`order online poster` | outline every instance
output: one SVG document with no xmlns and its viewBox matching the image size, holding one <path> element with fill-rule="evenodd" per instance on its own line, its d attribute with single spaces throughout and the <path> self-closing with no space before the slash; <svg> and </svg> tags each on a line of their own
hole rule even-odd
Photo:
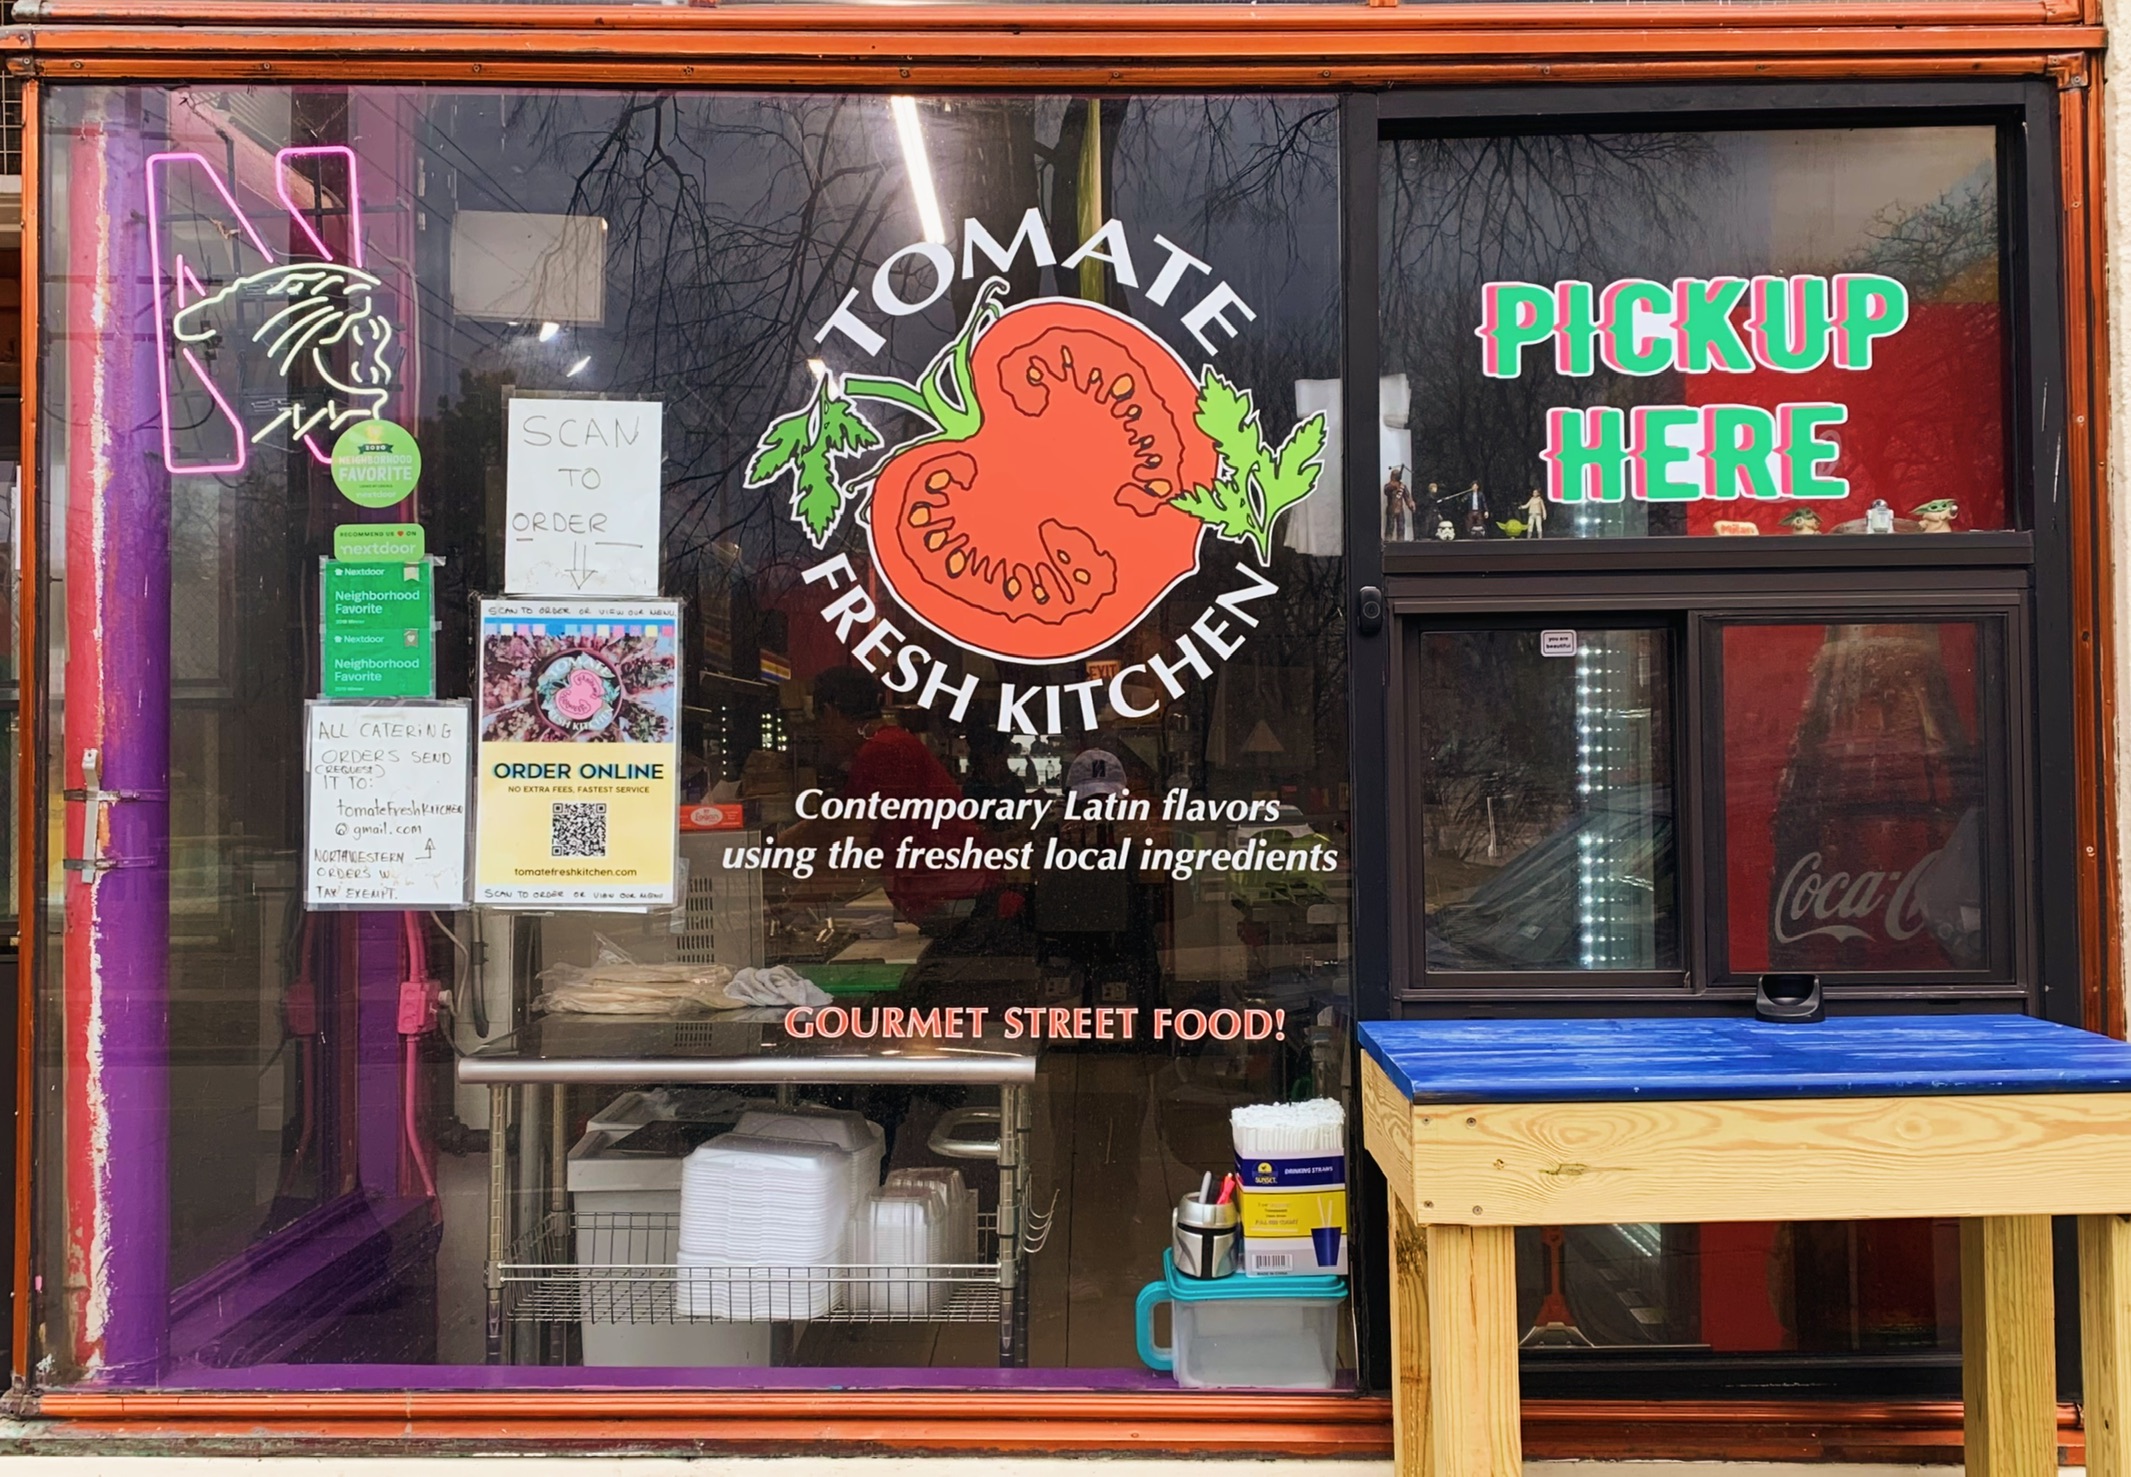
<svg viewBox="0 0 2131 1477">
<path fill-rule="evenodd" d="M 597 601 L 489 600 L 480 604 L 478 793 L 475 902 L 486 905 L 602 909 L 672 905 L 675 893 L 678 744 L 678 601 Z"/>
</svg>

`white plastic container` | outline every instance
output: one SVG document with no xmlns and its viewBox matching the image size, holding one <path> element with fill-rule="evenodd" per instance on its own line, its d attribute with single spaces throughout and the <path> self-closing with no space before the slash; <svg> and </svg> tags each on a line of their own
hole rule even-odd
<svg viewBox="0 0 2131 1477">
<path fill-rule="evenodd" d="M 1334 1276 L 1253 1277 L 1242 1274 L 1203 1280 L 1182 1276 L 1165 1250 L 1164 1279 L 1142 1288 L 1136 1308 L 1140 1358 L 1153 1370 L 1173 1372 L 1180 1387 L 1278 1389 L 1329 1389 L 1336 1383 L 1339 1327 L 1347 1292 L 1345 1279 Z M 1172 1340 L 1166 1348 L 1153 1342 L 1154 1311 L 1165 1302 L 1171 1306 Z"/>
<path fill-rule="evenodd" d="M 861 1211 L 851 1292 L 851 1305 L 863 1312 L 909 1317 L 926 1315 L 944 1306 L 947 1287 L 931 1282 L 931 1266 L 944 1260 L 951 1213 L 946 1185 L 935 1183 L 887 1185 L 870 1195 Z"/>
</svg>

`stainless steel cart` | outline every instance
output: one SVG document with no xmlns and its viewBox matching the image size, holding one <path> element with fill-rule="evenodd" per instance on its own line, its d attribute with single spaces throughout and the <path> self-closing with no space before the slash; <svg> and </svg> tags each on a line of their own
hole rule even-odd
<svg viewBox="0 0 2131 1477">
<path fill-rule="evenodd" d="M 515 1331 L 561 1327 L 583 1316 L 630 1322 L 755 1321 L 912 1322 L 997 1322 L 1001 1367 L 1023 1367 L 1027 1358 L 1027 1259 L 1048 1234 L 1049 1211 L 1031 1211 L 1029 1150 L 1037 1042 L 997 1035 L 963 1041 L 924 1039 L 852 1044 L 795 1038 L 784 1029 L 782 1011 L 678 1021 L 547 1016 L 457 1062 L 460 1082 L 488 1087 L 490 1169 L 487 1236 L 487 1355 L 491 1364 L 515 1361 Z M 979 1214 L 974 1259 L 916 1267 L 839 1266 L 684 1268 L 673 1265 L 674 1216 L 632 1215 L 594 1226 L 573 1218 L 562 1173 L 565 1088 L 572 1085 L 766 1087 L 789 1101 L 799 1088 L 948 1084 L 997 1089 L 997 1107 L 964 1107 L 945 1114 L 927 1142 L 942 1157 L 997 1161 L 997 1207 Z M 522 1147 L 544 1136 L 549 1153 L 544 1186 L 521 1169 L 516 1187 L 508 1151 L 515 1088 Z M 619 1249 L 588 1261 L 581 1255 L 589 1234 L 594 1244 Z M 531 1195 L 541 1207 L 518 1224 L 513 1210 Z"/>
</svg>

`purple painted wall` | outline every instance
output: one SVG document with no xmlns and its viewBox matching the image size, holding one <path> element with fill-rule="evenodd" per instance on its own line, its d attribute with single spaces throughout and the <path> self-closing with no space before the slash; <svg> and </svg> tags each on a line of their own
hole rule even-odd
<svg viewBox="0 0 2131 1477">
<path fill-rule="evenodd" d="M 154 322 L 143 199 L 144 139 L 160 125 L 139 110 L 160 105 L 146 94 L 112 88 L 87 108 L 84 124 L 54 141 L 67 166 L 65 485 L 68 635 L 62 750 L 67 785 L 82 786 L 86 752 L 101 756 L 100 784 L 115 800 L 69 805 L 69 856 L 83 857 L 92 838 L 100 857 L 94 870 L 70 873 L 66 894 L 68 1311 L 74 1354 L 90 1377 L 127 1385 L 154 1381 L 166 1363 L 169 1295 L 168 1136 L 170 494 L 155 435 Z"/>
</svg>

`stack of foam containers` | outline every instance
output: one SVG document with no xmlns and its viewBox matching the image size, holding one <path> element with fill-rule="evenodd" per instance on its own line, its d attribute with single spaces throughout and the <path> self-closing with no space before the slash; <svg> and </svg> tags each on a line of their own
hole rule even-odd
<svg viewBox="0 0 2131 1477">
<path fill-rule="evenodd" d="M 804 1106 L 785 1109 L 752 1109 L 739 1116 L 734 1132 L 754 1137 L 827 1144 L 848 1155 L 851 1184 L 849 1202 L 854 1216 L 861 1214 L 867 1199 L 880 1184 L 885 1137 L 882 1127 L 855 1111 Z"/>
<path fill-rule="evenodd" d="M 877 1315 L 921 1317 L 939 1310 L 951 1289 L 931 1281 L 931 1268 L 943 1259 L 950 1215 L 946 1187 L 937 1183 L 890 1183 L 870 1196 L 859 1223 L 858 1263 L 850 1287 L 851 1304 L 856 1310 Z"/>
<path fill-rule="evenodd" d="M 801 1321 L 825 1317 L 832 1309 L 835 1283 L 827 1268 L 843 1263 L 849 1252 L 854 1174 L 850 1154 L 832 1144 L 760 1137 L 735 1132 L 700 1145 L 683 1163 L 677 1256 L 678 1306 L 686 1316 L 723 1321 Z"/>
<path fill-rule="evenodd" d="M 891 1171 L 887 1180 L 889 1186 L 935 1184 L 944 1188 L 948 1215 L 940 1260 L 960 1264 L 974 1263 L 977 1253 L 977 1197 L 974 1188 L 966 1187 L 961 1170 L 949 1167 L 914 1167 Z"/>
<path fill-rule="evenodd" d="M 643 1318 L 646 1288 L 632 1282 L 625 1268 L 670 1266 L 675 1258 L 674 1231 L 680 1205 L 683 1158 L 614 1153 L 613 1146 L 644 1125 L 664 1119 L 701 1122 L 728 1121 L 745 1105 L 736 1095 L 717 1088 L 625 1092 L 591 1118 L 584 1136 L 569 1152 L 565 1179 L 576 1215 L 576 1262 L 591 1268 L 581 1295 L 583 1363 L 588 1366 L 688 1367 L 768 1366 L 772 1359 L 771 1328 L 765 1323 L 712 1323 Z"/>
</svg>

